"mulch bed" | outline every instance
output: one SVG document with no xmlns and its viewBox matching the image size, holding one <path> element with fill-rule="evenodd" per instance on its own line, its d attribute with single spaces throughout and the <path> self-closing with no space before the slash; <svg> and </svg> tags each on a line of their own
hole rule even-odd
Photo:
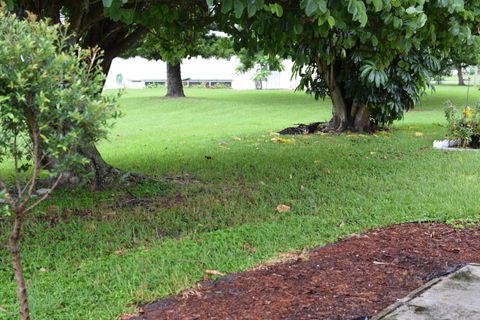
<svg viewBox="0 0 480 320">
<path fill-rule="evenodd" d="M 480 227 L 458 230 L 448 225 L 428 223 L 421 224 L 407 223 L 386 228 L 372 230 L 360 235 L 354 235 L 335 244 L 317 248 L 304 257 L 300 256 L 293 261 L 271 265 L 240 273 L 228 275 L 216 281 L 204 281 L 198 289 L 140 307 L 140 315 L 130 318 L 132 320 L 180 319 L 184 320 L 203 319 L 336 319 L 367 319 L 430 280 L 453 271 L 468 262 L 480 262 Z"/>
</svg>

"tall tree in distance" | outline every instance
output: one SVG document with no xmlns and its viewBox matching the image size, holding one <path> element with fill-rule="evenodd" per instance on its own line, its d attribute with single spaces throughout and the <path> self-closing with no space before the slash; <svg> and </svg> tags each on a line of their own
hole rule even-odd
<svg viewBox="0 0 480 320">
<path fill-rule="evenodd" d="M 472 39 L 473 41 L 466 42 L 461 45 L 453 47 L 449 49 L 448 54 L 444 55 L 440 62 L 440 69 L 437 74 L 437 78 L 440 79 L 446 75 L 451 75 L 451 71 L 455 69 L 457 72 L 458 81 L 458 85 L 462 86 L 466 85 L 465 82 L 465 73 L 464 73 L 469 66 L 474 66 L 480 64 L 480 39 L 476 37 Z"/>
<path fill-rule="evenodd" d="M 162 28 L 157 28 L 150 31 L 144 40 L 138 46 L 127 52 L 126 56 L 140 56 L 148 59 L 165 61 L 167 65 L 167 97 L 185 97 L 181 72 L 182 60 L 199 56 L 203 58 L 220 58 L 229 59 L 233 54 L 232 44 L 230 37 L 219 36 L 206 28 L 200 31 L 192 30 L 182 30 L 176 38 L 168 37 Z"/>
<path fill-rule="evenodd" d="M 264 55 L 263 52 L 252 53 L 244 49 L 241 49 L 238 55 L 239 60 L 239 64 L 236 68 L 237 72 L 244 73 L 248 72 L 250 70 L 255 69 L 255 73 L 252 79 L 255 83 L 256 89 L 263 89 L 263 83 L 272 73 L 272 71 L 284 71 L 283 61 L 280 57 L 274 56 Z"/>
</svg>

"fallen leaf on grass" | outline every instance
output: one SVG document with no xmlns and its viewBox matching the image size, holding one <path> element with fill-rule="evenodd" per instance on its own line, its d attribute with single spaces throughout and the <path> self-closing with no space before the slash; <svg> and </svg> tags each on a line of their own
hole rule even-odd
<svg viewBox="0 0 480 320">
<path fill-rule="evenodd" d="M 125 255 L 125 253 L 124 249 L 121 249 L 117 250 L 114 252 L 116 255 L 123 256 Z"/>
<path fill-rule="evenodd" d="M 422 137 L 424 134 L 421 132 L 415 132 L 415 136 L 418 137 Z"/>
<path fill-rule="evenodd" d="M 10 312 L 1 306 L 0 307 L 0 311 L 5 312 L 3 313 L 12 314 Z"/>
<path fill-rule="evenodd" d="M 46 269 L 42 267 L 42 268 L 39 269 L 39 271 L 43 273 L 47 272 L 47 269 Z"/>
<path fill-rule="evenodd" d="M 254 254 L 256 253 L 257 249 L 253 246 L 248 243 L 244 243 L 243 248 L 244 249 L 249 251 Z"/>
<path fill-rule="evenodd" d="M 281 204 L 277 206 L 275 210 L 278 213 L 284 213 L 289 211 L 290 210 L 290 206 L 284 205 L 285 204 Z"/>
<path fill-rule="evenodd" d="M 53 214 L 58 213 L 59 209 L 59 207 L 55 205 L 50 205 L 49 207 L 48 205 L 47 211 L 51 214 Z"/>
<path fill-rule="evenodd" d="M 205 274 L 208 275 L 224 276 L 225 274 L 217 270 L 212 270 L 206 269 L 208 270 L 204 270 Z"/>
<path fill-rule="evenodd" d="M 309 251 L 306 249 L 304 249 L 300 251 L 289 252 L 281 253 L 278 255 L 281 259 L 286 260 L 308 260 L 309 255 Z"/>
<path fill-rule="evenodd" d="M 272 138 L 271 141 L 275 143 L 292 144 L 296 141 L 293 139 L 289 139 L 277 137 L 276 138 Z"/>
<path fill-rule="evenodd" d="M 234 136 L 233 139 L 237 141 L 241 141 L 242 139 L 240 137 Z"/>
<path fill-rule="evenodd" d="M 331 170 L 330 169 L 325 167 L 326 168 L 322 168 L 322 171 L 327 174 L 329 174 L 327 175 L 331 174 Z"/>
<path fill-rule="evenodd" d="M 193 296 L 199 297 L 203 296 L 202 295 L 200 291 L 201 285 L 199 284 L 197 284 L 197 286 L 193 288 L 188 289 L 181 293 L 181 295 L 182 299 L 186 299 Z M 206 279 L 204 280 L 208 280 L 208 276 L 206 275 L 205 274 Z"/>
</svg>

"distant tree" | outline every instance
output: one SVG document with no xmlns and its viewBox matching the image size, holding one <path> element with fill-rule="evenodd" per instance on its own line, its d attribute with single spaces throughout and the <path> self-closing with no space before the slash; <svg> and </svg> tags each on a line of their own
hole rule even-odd
<svg viewBox="0 0 480 320">
<path fill-rule="evenodd" d="M 190 30 L 179 30 L 176 37 L 171 37 L 168 28 L 157 28 L 151 30 L 143 41 L 136 47 L 127 52 L 127 56 L 141 56 L 148 59 L 161 60 L 167 63 L 167 97 L 185 97 L 181 73 L 181 64 L 184 59 L 199 56 L 205 58 L 230 58 L 233 53 L 231 38 L 219 36 L 205 28 L 198 31 L 194 28 Z"/>
<path fill-rule="evenodd" d="M 265 55 L 262 52 L 258 53 L 252 53 L 242 49 L 238 55 L 240 62 L 236 69 L 239 73 L 245 73 L 250 70 L 255 69 L 255 73 L 252 79 L 255 83 L 257 89 L 263 89 L 263 81 L 266 81 L 268 77 L 272 74 L 272 71 L 284 71 L 283 60 L 277 56 L 273 56 Z"/>
<path fill-rule="evenodd" d="M 62 29 L 60 25 L 53 26 L 45 21 L 37 21 L 33 14 L 26 20 L 7 14 L 0 8 L 0 162 L 9 162 L 13 160 L 13 170 L 15 174 L 13 181 L 0 176 L 0 195 L 1 201 L 0 214 L 13 225 L 9 238 L 9 248 L 11 253 L 20 307 L 21 318 L 25 320 L 30 318 L 25 280 L 22 269 L 19 244 L 21 237 L 22 224 L 34 208 L 49 196 L 67 172 L 83 167 L 87 160 L 76 151 L 86 143 L 92 145 L 105 136 L 111 119 L 117 115 L 117 104 L 115 98 L 99 95 L 104 79 L 100 63 L 98 48 L 88 50 L 69 44 L 71 40 Z M 47 175 L 51 178 L 45 181 L 47 188 L 41 192 L 37 190 L 38 180 Z M 40 167 L 46 154 L 51 162 L 47 172 Z"/>
<path fill-rule="evenodd" d="M 441 69 L 450 69 L 455 68 L 457 71 L 458 85 L 463 86 L 465 85 L 465 81 L 464 72 L 467 67 L 471 66 L 478 65 L 480 60 L 480 43 L 473 43 L 469 46 L 466 46 L 458 48 L 453 48 L 448 57 L 442 60 L 441 65 Z"/>
<path fill-rule="evenodd" d="M 464 72 L 468 66 L 474 66 L 480 63 L 480 41 L 474 41 L 468 44 L 468 42 L 462 46 L 451 48 L 447 54 L 440 60 L 440 68 L 434 73 L 434 77 L 439 84 L 443 77 L 451 75 L 453 70 L 456 70 L 458 79 L 458 85 L 463 86 L 465 85 L 465 81 Z"/>
<path fill-rule="evenodd" d="M 450 48 L 460 47 L 479 40 L 477 28 L 480 20 L 480 0 L 467 1 L 459 0 L 442 1 L 404 0 L 389 1 L 385 0 L 286 0 L 274 2 L 259 0 L 206 0 L 215 10 L 216 20 L 224 31 L 232 35 L 236 48 L 241 47 L 254 51 L 262 50 L 267 54 L 294 59 L 294 69 L 301 79 L 300 87 L 318 98 L 331 97 L 333 104 L 331 120 L 323 126 L 322 130 L 340 132 L 348 130 L 357 131 L 369 131 L 403 117 L 406 112 L 415 106 L 425 89 L 429 87 L 432 73 L 439 69 L 439 61 L 448 55 Z"/>
</svg>

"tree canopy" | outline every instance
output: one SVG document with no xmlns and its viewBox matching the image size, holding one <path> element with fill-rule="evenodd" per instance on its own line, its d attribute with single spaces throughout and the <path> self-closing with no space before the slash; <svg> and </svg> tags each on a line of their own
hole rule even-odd
<svg viewBox="0 0 480 320">
<path fill-rule="evenodd" d="M 300 88 L 304 89 L 318 97 L 331 96 L 334 106 L 333 118 L 328 126 L 329 130 L 345 130 L 366 131 L 376 125 L 389 123 L 404 116 L 405 112 L 414 107 L 424 89 L 429 87 L 431 73 L 439 68 L 439 61 L 447 57 L 452 49 L 479 42 L 477 27 L 480 16 L 479 1 L 446 0 L 438 1 L 414 0 L 339 0 L 266 1 L 228 0 L 220 1 L 208 0 L 209 5 L 215 8 L 216 16 L 223 28 L 232 35 L 236 46 L 292 58 L 295 64 L 294 70 L 301 78 Z"/>
<path fill-rule="evenodd" d="M 26 16 L 27 11 L 36 14 L 40 19 L 47 18 L 54 24 L 61 24 L 64 18 L 68 21 L 69 25 L 68 30 L 70 34 L 70 43 L 77 43 L 84 48 L 99 46 L 104 52 L 102 63 L 103 72 L 107 74 L 112 60 L 131 47 L 145 35 L 147 30 L 144 26 L 132 20 L 132 12 L 147 10 L 148 6 L 142 1 L 122 1 L 117 3 L 116 1 L 110 1 L 110 8 L 105 7 L 109 1 L 86 0 L 79 1 L 63 0 L 33 1 L 35 0 L 6 0 L 7 8 L 16 13 L 19 18 Z"/>
</svg>

